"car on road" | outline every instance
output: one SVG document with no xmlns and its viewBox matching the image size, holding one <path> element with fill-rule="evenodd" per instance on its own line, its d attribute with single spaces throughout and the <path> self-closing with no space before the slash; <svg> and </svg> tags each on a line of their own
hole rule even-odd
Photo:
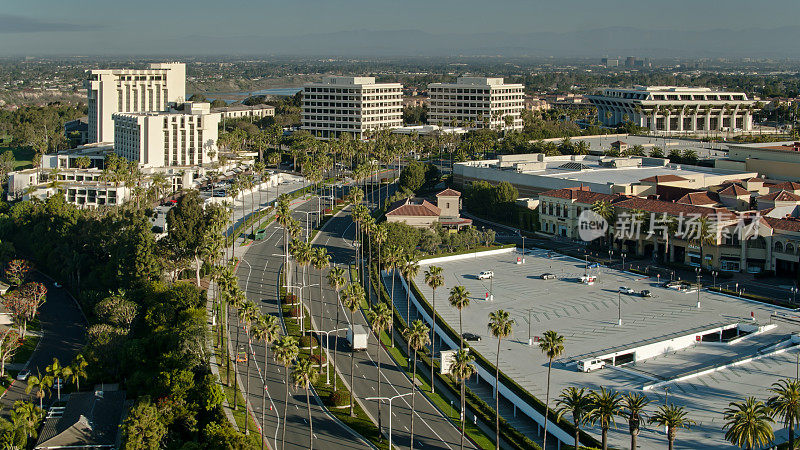
<svg viewBox="0 0 800 450">
<path fill-rule="evenodd" d="M 466 341 L 473 342 L 477 342 L 481 341 L 481 336 L 473 333 L 466 332 L 462 334 L 462 336 Z"/>
<path fill-rule="evenodd" d="M 557 278 L 555 274 L 551 273 L 544 273 L 540 275 L 540 277 L 543 281 L 544 280 L 556 279 Z"/>
<path fill-rule="evenodd" d="M 20 381 L 24 381 L 27 380 L 31 373 L 30 370 L 23 370 L 19 372 L 16 378 L 16 379 Z"/>
<path fill-rule="evenodd" d="M 60 288 L 63 286 L 58 282 L 57 281 L 53 283 L 53 286 L 56 288 Z"/>
<path fill-rule="evenodd" d="M 477 279 L 480 280 L 486 279 L 490 279 L 494 277 L 494 275 L 493 271 L 487 270 L 483 270 L 485 271 L 481 271 L 477 276 Z"/>
<path fill-rule="evenodd" d="M 640 292 L 640 296 L 643 297 L 652 297 L 652 294 L 650 290 L 643 290 Z"/>
<path fill-rule="evenodd" d="M 588 265 L 588 269 L 600 268 L 600 264 L 598 263 L 592 263 Z"/>
<path fill-rule="evenodd" d="M 620 294 L 621 293 L 628 294 L 634 294 L 636 293 L 634 289 L 625 286 L 621 286 L 619 289 Z"/>
</svg>

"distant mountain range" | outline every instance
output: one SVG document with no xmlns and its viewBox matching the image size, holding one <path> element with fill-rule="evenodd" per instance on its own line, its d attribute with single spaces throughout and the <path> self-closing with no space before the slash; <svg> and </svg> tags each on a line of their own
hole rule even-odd
<svg viewBox="0 0 800 450">
<path fill-rule="evenodd" d="M 414 30 L 369 31 L 361 30 L 291 36 L 268 37 L 248 35 L 235 36 L 195 35 L 160 43 L 155 48 L 161 48 L 168 52 L 181 53 L 181 48 L 204 48 L 207 54 L 267 54 L 313 56 L 469 56 L 540 57 L 590 57 L 634 55 L 638 57 L 685 57 L 694 58 L 711 57 L 800 58 L 800 27 L 791 26 L 778 28 L 720 29 L 693 31 L 643 29 L 632 27 L 614 27 L 565 32 L 531 32 L 527 33 L 481 32 L 450 34 L 437 34 Z"/>
</svg>

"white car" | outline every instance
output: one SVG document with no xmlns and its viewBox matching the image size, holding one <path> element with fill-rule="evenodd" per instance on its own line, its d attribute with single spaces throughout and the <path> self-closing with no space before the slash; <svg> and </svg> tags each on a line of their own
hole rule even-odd
<svg viewBox="0 0 800 450">
<path fill-rule="evenodd" d="M 621 293 L 630 294 L 635 294 L 636 292 L 635 290 L 628 287 L 622 286 L 619 288 L 619 292 Z"/>
<path fill-rule="evenodd" d="M 583 372 L 590 372 L 594 370 L 602 369 L 606 366 L 606 362 L 600 359 L 593 359 L 587 360 L 578 361 L 577 365 L 578 371 Z"/>
<path fill-rule="evenodd" d="M 477 279 L 481 280 L 494 278 L 493 277 L 494 275 L 493 271 L 482 271 L 477 275 Z"/>
<path fill-rule="evenodd" d="M 30 370 L 23 370 L 21 371 L 20 371 L 16 378 L 17 380 L 21 381 L 25 381 L 29 377 L 31 373 Z"/>
</svg>

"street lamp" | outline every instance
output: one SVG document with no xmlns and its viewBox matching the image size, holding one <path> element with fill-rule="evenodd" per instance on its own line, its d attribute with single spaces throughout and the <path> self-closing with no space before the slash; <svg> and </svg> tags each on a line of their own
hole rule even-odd
<svg viewBox="0 0 800 450">
<path fill-rule="evenodd" d="M 793 303 L 796 303 L 796 295 L 798 291 L 798 288 L 795 286 L 794 286 L 789 290 L 792 292 L 793 296 Z"/>
<path fill-rule="evenodd" d="M 712 272 L 713 282 L 712 287 L 715 287 L 716 285 L 716 278 L 718 274 L 719 273 L 715 270 L 713 271 Z"/>
<path fill-rule="evenodd" d="M 622 327 L 621 308 L 621 290 L 618 290 L 618 326 Z"/>
<path fill-rule="evenodd" d="M 325 334 L 326 339 L 325 340 L 326 354 L 326 358 L 330 360 L 329 349 L 329 337 L 330 333 L 338 333 L 336 332 L 347 330 L 347 328 L 336 329 L 327 331 L 319 330 L 315 330 L 316 332 L 321 334 Z M 329 370 L 330 364 L 326 362 L 326 385 L 330 385 L 329 378 Z"/>
<path fill-rule="evenodd" d="M 313 211 L 299 211 L 295 210 L 295 212 L 303 213 L 306 214 L 306 227 L 305 229 L 306 233 L 306 237 L 305 241 L 308 242 L 309 236 L 309 214 L 315 214 L 315 212 Z"/>
<path fill-rule="evenodd" d="M 287 289 L 292 288 L 301 290 L 299 296 L 301 309 L 300 313 L 301 313 L 300 323 L 301 329 L 301 334 L 305 334 L 304 323 L 304 319 L 303 315 L 304 311 L 302 300 L 302 290 L 307 287 L 319 286 L 318 282 L 313 284 L 303 285 L 284 285 L 283 287 Z"/>
<path fill-rule="evenodd" d="M 695 268 L 695 270 L 697 277 L 697 305 L 696 305 L 699 310 L 700 306 L 700 295 L 701 287 L 700 280 L 701 268 L 697 267 L 699 268 Z"/>
<path fill-rule="evenodd" d="M 613 250 L 609 250 L 608 252 L 609 256 L 609 268 L 612 264 Z"/>
<path fill-rule="evenodd" d="M 621 254 L 622 262 L 622 269 L 624 272 L 625 268 L 625 261 L 626 253 L 622 252 Z"/>
<path fill-rule="evenodd" d="M 408 392 L 403 394 L 399 394 L 392 397 L 373 397 L 365 398 L 365 400 L 369 400 L 388 401 L 389 405 L 389 420 L 388 443 L 389 443 L 388 448 L 391 449 L 392 447 L 392 401 L 398 398 L 413 394 L 413 389 L 412 392 Z M 463 414 L 463 410 L 461 413 Z M 413 448 L 413 441 L 412 446 Z"/>
</svg>

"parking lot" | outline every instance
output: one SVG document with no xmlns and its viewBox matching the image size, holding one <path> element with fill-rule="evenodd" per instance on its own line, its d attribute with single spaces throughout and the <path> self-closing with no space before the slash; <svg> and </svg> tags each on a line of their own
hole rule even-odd
<svg viewBox="0 0 800 450">
<path fill-rule="evenodd" d="M 534 249 L 525 256 L 525 264 L 516 264 L 518 253 L 464 259 L 436 264 L 443 268 L 445 284 L 437 290 L 437 311 L 454 329 L 458 329 L 459 313 L 445 300 L 451 287 L 462 284 L 469 291 L 472 302 L 463 312 L 464 331 L 482 336 L 472 346 L 493 362 L 498 342 L 487 331 L 488 313 L 497 309 L 508 310 L 516 321 L 513 335 L 501 344 L 500 368 L 522 386 L 541 399 L 545 397 L 547 361 L 535 345 L 528 346 L 529 332 L 533 339 L 547 330 L 554 330 L 565 336 L 565 352 L 553 365 L 551 398 L 565 387 L 572 385 L 594 389 L 604 386 L 625 392 L 640 390 L 646 385 L 718 366 L 756 354 L 760 350 L 788 339 L 800 326 L 781 321 L 776 328 L 734 344 L 703 343 L 618 368 L 607 368 L 590 373 L 577 372 L 575 364 L 578 360 L 737 323 L 763 325 L 769 323 L 775 307 L 704 291 L 700 292 L 700 309 L 696 290 L 680 291 L 660 286 L 655 279 L 603 267 L 586 270 L 583 261 Z M 752 362 L 646 391 L 655 404 L 663 403 L 667 387 L 670 402 L 686 406 L 690 417 L 698 423 L 690 432 L 680 432 L 676 448 L 717 448 L 729 446 L 724 439 L 722 411 L 730 401 L 739 401 L 749 394 L 766 400 L 768 386 L 782 377 L 795 376 L 795 347 L 785 353 L 767 356 Z M 667 446 L 664 430 L 647 429 L 639 437 L 642 448 Z M 611 446 L 626 447 L 630 444 L 625 424 L 609 434 Z M 422 293 L 430 300 L 432 291 L 423 283 L 426 266 L 422 264 L 419 276 L 415 280 Z M 594 285 L 581 284 L 580 279 L 586 273 L 598 277 Z M 493 270 L 495 278 L 478 280 L 481 270 Z M 554 273 L 555 279 L 542 280 L 543 273 Z M 651 290 L 652 297 L 640 297 L 641 290 Z M 620 293 L 620 287 L 630 288 L 632 294 Z M 785 439 L 786 433 L 777 432 L 778 442 Z M 494 301 L 486 299 L 490 290 Z"/>
</svg>

